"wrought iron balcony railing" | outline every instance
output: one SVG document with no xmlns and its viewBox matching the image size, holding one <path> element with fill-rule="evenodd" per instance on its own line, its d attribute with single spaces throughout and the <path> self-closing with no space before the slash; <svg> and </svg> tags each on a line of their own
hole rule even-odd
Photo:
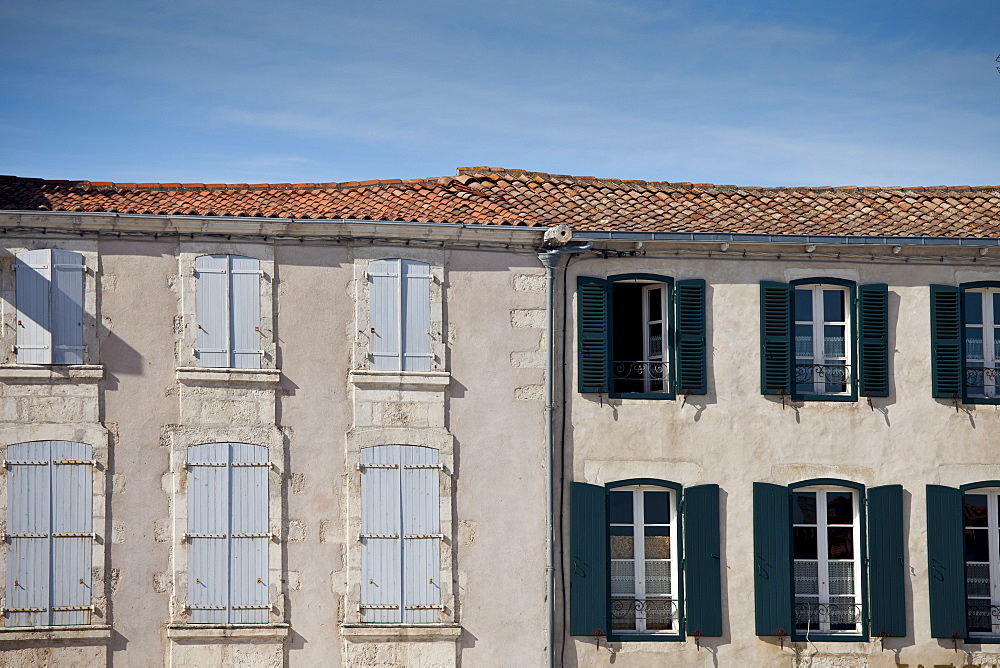
<svg viewBox="0 0 1000 668">
<path fill-rule="evenodd" d="M 1000 626 L 1000 605 L 991 605 L 988 600 L 979 601 L 974 599 L 967 600 L 967 622 L 968 630 L 973 633 L 984 633 L 993 635 Z"/>
<path fill-rule="evenodd" d="M 969 394 L 986 394 L 988 391 L 991 396 L 998 393 L 1000 381 L 1000 367 L 966 367 L 966 389 Z"/>
<path fill-rule="evenodd" d="M 825 604 L 796 602 L 795 607 L 795 621 L 797 629 L 816 631 L 826 630 L 835 631 L 846 631 L 855 630 L 862 620 L 862 608 L 860 604 L 848 603 L 831 603 Z"/>
<path fill-rule="evenodd" d="M 612 628 L 619 630 L 637 629 L 637 620 L 641 618 L 646 631 L 662 631 L 676 628 L 676 623 L 679 618 L 678 605 L 676 600 L 665 597 L 651 597 L 645 600 L 626 598 L 616 598 L 612 600 L 611 610 L 612 616 Z"/>
<path fill-rule="evenodd" d="M 818 384 L 828 386 L 847 385 L 851 380 L 851 367 L 845 364 L 809 364 L 795 364 L 795 384 L 800 385 L 814 385 Z"/>
<path fill-rule="evenodd" d="M 621 361 L 615 360 L 613 363 L 613 378 L 617 381 L 626 381 L 633 380 L 662 382 L 666 364 L 661 361 L 640 360 L 634 361 Z"/>
</svg>

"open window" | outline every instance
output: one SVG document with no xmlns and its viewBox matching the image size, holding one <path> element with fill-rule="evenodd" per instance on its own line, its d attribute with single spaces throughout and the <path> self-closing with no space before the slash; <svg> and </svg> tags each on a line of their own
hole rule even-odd
<svg viewBox="0 0 1000 668">
<path fill-rule="evenodd" d="M 976 282 L 953 286 L 931 285 L 932 362 L 933 397 L 959 400 L 974 404 L 1000 404 L 1000 282 Z"/>
</svg>

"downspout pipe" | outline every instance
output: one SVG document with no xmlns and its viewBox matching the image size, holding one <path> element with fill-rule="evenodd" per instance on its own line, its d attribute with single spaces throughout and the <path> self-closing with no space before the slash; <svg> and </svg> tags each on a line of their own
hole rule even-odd
<svg viewBox="0 0 1000 668">
<path fill-rule="evenodd" d="M 546 270 L 546 313 L 545 344 L 547 352 L 545 371 L 545 438 L 546 464 L 548 477 L 546 519 L 546 568 L 548 645 L 547 652 L 547 668 L 555 668 L 555 617 L 554 584 L 555 568 L 554 547 L 555 543 L 554 528 L 554 504 L 556 480 L 554 473 L 554 378 L 556 371 L 556 356 L 554 348 L 555 272 L 563 254 L 585 252 L 593 246 L 592 241 L 582 245 L 564 246 L 538 252 L 538 256 Z"/>
</svg>

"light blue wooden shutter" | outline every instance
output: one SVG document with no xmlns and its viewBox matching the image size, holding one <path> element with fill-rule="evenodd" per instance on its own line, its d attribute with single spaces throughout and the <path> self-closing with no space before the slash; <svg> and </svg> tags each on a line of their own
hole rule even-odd
<svg viewBox="0 0 1000 668">
<path fill-rule="evenodd" d="M 270 542 L 268 496 L 269 453 L 267 447 L 234 443 L 231 446 L 231 581 L 231 606 L 230 623 L 265 623 L 269 621 L 268 566 L 268 547 Z"/>
<path fill-rule="evenodd" d="M 50 567 L 51 475 L 50 444 L 47 440 L 11 445 L 7 448 L 8 492 L 7 525 L 7 538 L 9 549 L 7 556 L 6 613 L 8 626 L 25 626 L 48 625 L 50 616 Z"/>
<path fill-rule="evenodd" d="M 16 330 L 17 362 L 24 364 L 48 364 L 52 362 L 51 303 L 52 250 L 38 250 L 24 251 L 16 254 L 16 299 L 17 315 Z"/>
<path fill-rule="evenodd" d="M 51 314 L 50 318 L 51 326 L 52 364 L 83 364 L 83 358 L 84 280 L 85 264 L 82 254 L 61 250 L 52 250 L 52 278 L 50 298 Z"/>
<path fill-rule="evenodd" d="M 93 526 L 93 480 L 92 445 L 62 441 L 51 441 L 51 496 L 51 535 L 52 553 L 51 598 L 52 606 L 51 625 L 72 625 L 89 624 L 92 604 L 91 577 L 92 551 L 94 539 Z"/>
<path fill-rule="evenodd" d="M 401 310 L 401 274 L 400 260 L 377 260 L 369 263 L 370 351 L 372 370 L 400 370 L 402 349 L 400 316 Z"/>
<path fill-rule="evenodd" d="M 197 342 L 195 351 L 199 366 L 225 368 L 230 366 L 230 324 L 229 255 L 206 255 L 197 257 L 195 265 L 196 279 L 196 302 Z"/>
<path fill-rule="evenodd" d="M 260 261 L 254 258 L 238 256 L 231 256 L 231 294 L 232 316 L 231 324 L 232 348 L 232 367 L 240 369 L 259 369 L 261 365 L 261 347 L 259 330 L 261 315 L 260 292 L 261 278 Z"/>
<path fill-rule="evenodd" d="M 228 618 L 229 560 L 229 470 L 230 445 L 226 443 L 212 443 L 188 447 L 187 472 L 188 506 L 186 539 L 189 545 L 188 558 L 188 605 L 191 623 L 225 624 Z"/>
<path fill-rule="evenodd" d="M 370 622 L 397 623 L 401 621 L 402 582 L 401 577 L 402 568 L 399 445 L 384 445 L 361 449 L 361 557 L 362 579 L 360 608 L 362 621 Z"/>
<path fill-rule="evenodd" d="M 441 621 L 440 568 L 440 543 L 444 536 L 440 533 L 439 512 L 440 505 L 439 498 L 440 473 L 437 450 L 418 446 L 400 446 L 400 467 L 402 516 L 404 580 L 403 593 L 403 623 L 432 623 Z"/>
<path fill-rule="evenodd" d="M 410 260 L 402 260 L 402 306 L 403 324 L 402 371 L 429 371 L 431 367 L 430 324 L 430 284 L 432 279 L 429 264 Z"/>
</svg>

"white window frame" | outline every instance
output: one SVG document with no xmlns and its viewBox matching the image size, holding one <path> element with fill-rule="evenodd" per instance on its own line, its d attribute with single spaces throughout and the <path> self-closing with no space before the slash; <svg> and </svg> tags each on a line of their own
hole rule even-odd
<svg viewBox="0 0 1000 668">
<path fill-rule="evenodd" d="M 613 487 L 608 490 L 609 495 L 618 492 L 631 492 L 633 501 L 633 521 L 631 525 L 609 522 L 609 527 L 620 526 L 631 526 L 633 530 L 633 560 L 611 558 L 611 548 L 609 544 L 609 561 L 613 575 L 615 562 L 633 561 L 634 597 L 622 592 L 614 593 L 613 576 L 611 593 L 609 592 L 613 626 L 615 598 L 626 596 L 635 599 L 635 629 L 612 628 L 611 633 L 615 635 L 632 634 L 667 636 L 679 636 L 681 632 L 679 591 L 678 528 L 678 508 L 677 499 L 678 491 L 672 488 L 653 485 L 632 485 L 620 487 Z M 649 594 L 646 590 L 646 566 L 644 532 L 645 526 L 668 526 L 670 531 L 670 594 Z M 644 520 L 644 495 L 647 490 L 669 494 L 667 500 L 671 521 L 667 524 L 646 524 Z M 640 602 L 644 603 L 650 599 L 665 600 L 669 601 L 672 615 L 672 629 L 664 630 L 647 630 L 644 606 Z"/>
<path fill-rule="evenodd" d="M 853 392 L 854 373 L 853 362 L 853 328 L 851 296 L 851 290 L 846 286 L 821 283 L 806 283 L 792 286 L 793 292 L 793 338 L 796 369 L 793 378 L 797 391 L 800 386 L 812 384 L 812 391 L 795 393 L 834 396 L 850 396 Z M 842 294 L 845 320 L 841 321 L 826 321 L 823 300 L 823 293 L 828 290 L 835 290 Z M 844 356 L 827 356 L 825 348 L 825 328 L 828 325 L 844 327 Z M 846 371 L 843 384 L 844 391 L 829 391 L 826 385 L 831 384 L 826 378 L 825 369 L 830 366 L 829 360 L 842 361 Z M 799 356 L 796 333 L 799 325 L 812 327 L 812 352 L 810 356 Z M 811 291 L 812 320 L 799 320 L 796 313 L 797 291 Z M 812 382 L 801 383 L 796 381 L 799 366 L 812 366 Z M 816 370 L 817 366 L 825 370 L 821 373 Z"/>
<path fill-rule="evenodd" d="M 863 630 L 862 566 L 863 559 L 861 537 L 861 507 L 862 497 L 858 489 L 834 486 L 812 486 L 791 488 L 790 493 L 816 493 L 816 524 L 797 524 L 792 521 L 792 526 L 815 527 L 817 539 L 817 559 L 794 559 L 794 542 L 792 546 L 793 556 L 793 582 L 792 593 L 796 611 L 795 619 L 796 635 L 822 634 L 839 635 L 859 635 Z M 830 605 L 830 562 L 853 561 L 854 606 L 861 609 L 862 613 L 852 629 L 831 629 L 829 608 L 823 608 Z M 827 528 L 847 526 L 839 524 L 828 525 L 826 495 L 831 492 L 836 493 L 850 493 L 852 501 L 852 535 L 854 555 L 852 560 L 842 559 L 829 559 Z M 820 617 L 819 628 L 798 629 L 798 610 L 800 596 L 813 598 L 811 594 L 796 594 L 794 569 L 797 564 L 816 562 L 818 588 L 817 603 Z M 847 594 L 834 594 L 835 597 L 843 597 Z"/>
<path fill-rule="evenodd" d="M 1000 356 L 996 347 L 997 330 L 1000 330 L 999 314 L 994 312 L 994 302 L 993 295 L 1000 293 L 1000 288 L 983 287 L 963 289 L 962 302 L 963 311 L 969 295 L 978 295 L 982 303 L 982 323 L 970 325 L 980 329 L 982 334 L 982 358 L 974 359 L 969 356 L 967 331 L 970 326 L 965 321 L 963 312 L 963 353 L 966 371 L 963 383 L 968 396 L 978 398 L 1000 398 Z M 984 371 L 982 389 L 972 392 L 969 383 L 969 370 L 977 368 L 994 369 L 989 375 Z"/>
<path fill-rule="evenodd" d="M 634 394 L 615 388 L 615 382 L 643 380 L 643 393 L 665 394 L 670 392 L 671 364 L 672 347 L 669 335 L 671 318 L 671 314 L 668 310 L 668 293 L 671 285 L 666 282 L 641 279 L 630 279 L 614 280 L 613 276 L 608 278 L 612 295 L 611 314 L 612 321 L 609 326 L 613 340 L 617 333 L 613 331 L 613 321 L 616 309 L 613 297 L 615 284 L 641 284 L 641 309 L 640 313 L 643 360 L 615 360 L 612 349 L 612 392 L 616 394 Z M 652 321 L 649 305 L 649 293 L 656 289 L 661 289 L 661 319 Z M 661 342 L 661 353 L 657 356 L 651 353 L 650 327 L 660 326 Z M 656 381 L 653 377 L 653 364 L 661 364 L 661 374 Z M 640 378 L 630 378 L 633 373 L 639 374 Z M 618 378 L 614 378 L 619 374 L 626 374 Z M 653 388 L 658 383 L 660 388 Z"/>
<path fill-rule="evenodd" d="M 963 511 L 964 509 L 964 495 L 983 495 L 987 497 L 987 524 L 986 529 L 988 536 L 989 562 L 967 562 L 963 553 L 963 560 L 966 570 L 965 580 L 968 580 L 968 565 L 988 565 L 990 582 L 990 597 L 970 596 L 967 590 L 967 583 L 965 591 L 966 613 L 968 617 L 970 600 L 986 600 L 993 606 L 1000 606 L 1000 517 L 998 517 L 998 503 L 1000 503 L 1000 489 L 994 488 L 976 488 L 965 490 L 963 494 Z M 969 637 L 1000 637 L 1000 619 L 993 615 L 991 606 L 990 617 L 992 624 L 992 632 L 969 631 Z M 963 534 L 970 527 L 966 526 L 963 512 L 962 524 Z M 977 530 L 983 530 L 983 527 L 976 527 Z"/>
</svg>

